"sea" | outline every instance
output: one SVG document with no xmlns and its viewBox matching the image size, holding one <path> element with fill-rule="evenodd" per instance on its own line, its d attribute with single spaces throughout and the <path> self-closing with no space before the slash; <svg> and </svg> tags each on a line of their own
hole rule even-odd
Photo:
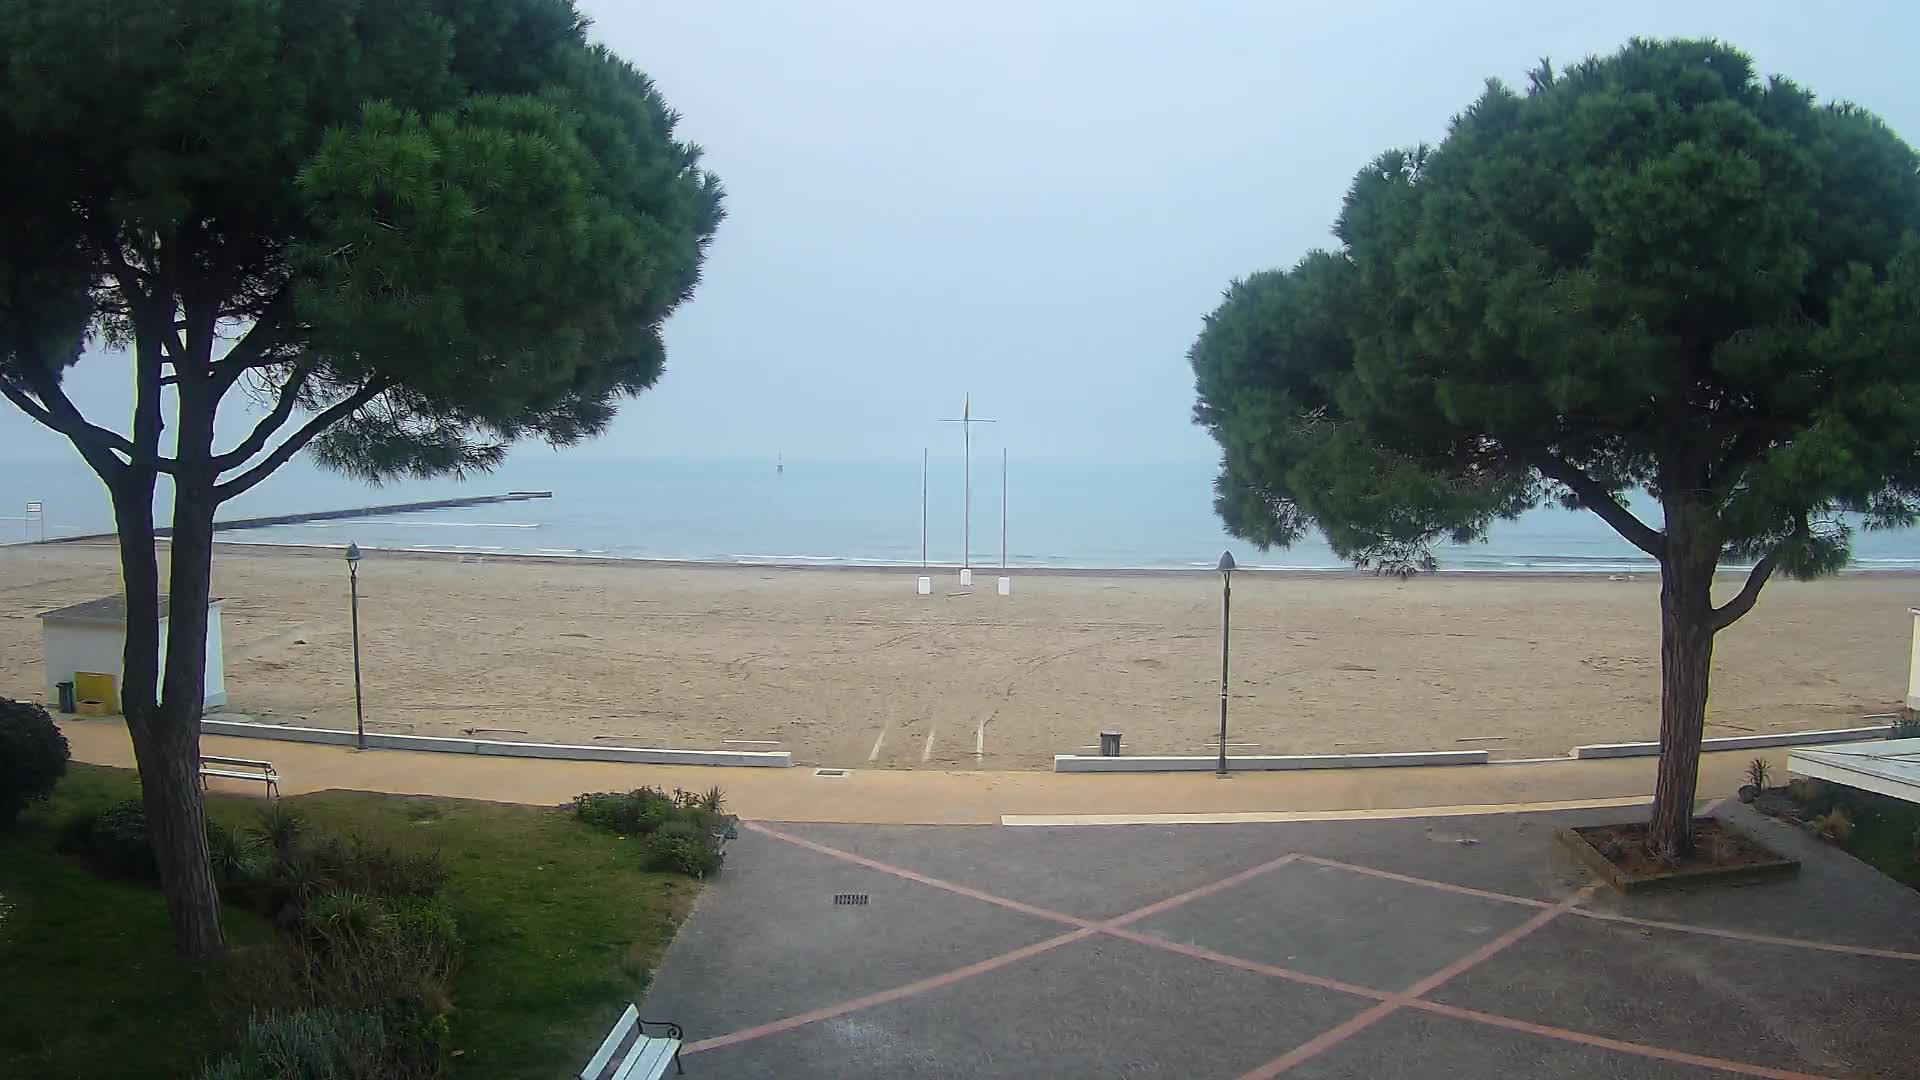
<svg viewBox="0 0 1920 1080">
<path fill-rule="evenodd" d="M 496 472 L 465 479 L 408 480 L 375 487 L 296 460 L 221 511 L 229 519 L 520 491 L 551 491 L 552 498 L 226 531 L 218 538 L 234 542 L 463 553 L 690 561 L 746 565 L 955 566 L 964 560 L 974 566 L 1208 571 L 1226 550 L 1245 568 L 1338 572 L 1351 568 L 1316 536 L 1287 549 L 1262 550 L 1226 534 L 1212 508 L 1213 465 L 1203 462 L 1127 464 L 1008 461 L 973 460 L 969 511 L 967 472 L 959 458 L 930 460 L 923 475 L 921 460 L 874 461 L 615 459 L 538 450 L 521 450 Z M 1494 527 L 1484 542 L 1435 548 L 1442 571 L 1617 574 L 1651 571 L 1655 564 L 1590 514 L 1545 506 Z M 77 460 L 0 464 L 0 542 L 111 532 L 108 500 L 98 480 Z M 1920 570 L 1920 529 L 1856 533 L 1854 570 Z M 1643 497 L 1633 501 L 1646 520 L 1658 524 L 1658 507 Z"/>
</svg>

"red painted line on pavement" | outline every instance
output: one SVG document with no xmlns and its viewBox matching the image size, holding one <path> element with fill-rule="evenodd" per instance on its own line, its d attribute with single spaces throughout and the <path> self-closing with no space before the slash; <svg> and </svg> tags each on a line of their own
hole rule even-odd
<svg viewBox="0 0 1920 1080">
<path fill-rule="evenodd" d="M 1828 1080 L 1823 1077 L 1759 1065 L 1666 1049 L 1650 1045 L 1609 1038 L 1425 1000 L 1406 1002 L 1407 1007 L 1436 1014 L 1545 1037 L 1674 1063 L 1698 1066 L 1773 1080 Z"/>
<path fill-rule="evenodd" d="M 1094 927 L 1094 921 L 1035 906 L 920 873 L 816 842 L 752 822 L 743 822 L 744 826 L 751 830 L 824 855 L 891 875 L 1051 921 L 1082 928 Z"/>
<path fill-rule="evenodd" d="M 1477 966 L 1526 937 L 1591 897 L 1597 886 L 1590 885 L 1531 917 L 1526 922 L 1463 956 L 1409 987 L 1262 1066 L 1243 1075 L 1242 1080 L 1269 1080 L 1339 1045 L 1427 993 Z"/>
<path fill-rule="evenodd" d="M 757 1026 L 686 1044 L 680 1049 L 683 1054 L 696 1054 L 783 1032 L 822 1020 L 913 996 L 946 986 L 1093 935 L 1093 928 L 1082 928 L 925 979 L 830 1006 L 798 1014 Z"/>
<path fill-rule="evenodd" d="M 1302 984 L 1379 1001 L 1393 997 L 1392 993 L 1234 956 L 1205 948 L 1155 937 L 1127 929 L 1101 927 L 1101 932 L 1133 942 L 1173 952 L 1222 965 Z"/>
<path fill-rule="evenodd" d="M 830 857 L 1002 907 L 1077 927 L 1075 931 L 918 981 L 834 1005 L 688 1044 L 681 1052 L 696 1053 L 787 1031 L 813 1022 L 932 991 L 1101 932 L 1194 955 L 1199 951 L 1120 929 L 1130 923 L 1217 892 L 1294 861 L 1296 856 L 1290 853 L 1197 888 L 1155 902 L 1101 923 L 1030 905 L 821 844 L 750 821 L 744 825 L 753 831 Z M 1259 964 L 1262 973 L 1337 989 L 1347 989 L 1345 984 Z M 1363 996 L 1379 996 L 1380 992 L 1354 987 Z M 1253 962 L 1237 961 L 1229 966 L 1247 966 Z"/>
<path fill-rule="evenodd" d="M 1753 943 L 1800 948 L 1851 955 L 1920 962 L 1920 953 L 1773 936 L 1696 925 L 1665 922 L 1582 908 L 1573 910 L 1572 914 L 1591 919 L 1708 936 Z"/>
<path fill-rule="evenodd" d="M 1396 996 L 1380 1002 L 1342 1023 L 1301 1044 L 1286 1054 L 1245 1074 L 1241 1080 L 1264 1080 L 1281 1075 L 1297 1065 L 1305 1062 L 1344 1042 L 1400 1008 L 1405 1003 Z"/>
<path fill-rule="evenodd" d="M 1302 861 L 1364 875 L 1457 894 L 1545 909 L 1555 906 L 1552 902 L 1463 886 L 1431 879 L 1422 878 L 1311 855 L 1300 855 Z"/>
<path fill-rule="evenodd" d="M 1294 861 L 1300 857 L 1297 853 L 1289 853 L 1198 888 L 1166 898 L 1115 918 L 1102 924 L 1102 928 L 1122 927 L 1245 882 Z"/>
<path fill-rule="evenodd" d="M 1105 921 L 1085 919 L 1016 901 L 824 845 L 756 823 L 742 823 L 754 831 L 830 857 L 1076 928 L 1071 932 L 909 984 L 686 1045 L 682 1052 L 694 1054 L 783 1032 L 818 1021 L 929 992 L 1100 933 L 1201 960 L 1375 1001 L 1375 1005 L 1245 1076 L 1242 1080 L 1267 1080 L 1338 1045 L 1403 1007 L 1582 1045 L 1775 1080 L 1824 1080 L 1816 1076 L 1634 1043 L 1428 1001 L 1421 996 L 1465 973 L 1563 914 L 1749 942 L 1919 962 L 1920 954 L 1779 937 L 1618 915 L 1579 907 L 1599 888 L 1593 885 L 1558 903 L 1456 885 L 1310 855 L 1291 853 Z M 1126 925 L 1231 887 L 1297 860 L 1436 890 L 1542 909 L 1525 923 L 1402 991 L 1383 991 L 1250 960 L 1125 929 Z"/>
<path fill-rule="evenodd" d="M 1920 961 L 1920 953 L 1774 936 L 1706 926 L 1647 919 L 1577 907 L 1568 913 L 1581 917 L 1741 941 L 1846 954 L 1909 961 Z M 1454 893 L 1537 908 L 1553 906 L 1548 902 L 1521 896 L 1471 888 L 1306 854 L 1301 854 L 1298 861 L 1340 869 L 1368 876 Z"/>
</svg>

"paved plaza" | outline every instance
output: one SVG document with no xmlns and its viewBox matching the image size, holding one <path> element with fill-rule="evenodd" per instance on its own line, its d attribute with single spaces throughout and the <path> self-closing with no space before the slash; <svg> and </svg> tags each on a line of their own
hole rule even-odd
<svg viewBox="0 0 1920 1080">
<path fill-rule="evenodd" d="M 1717 812 L 1806 863 L 1802 874 L 1785 881 L 1623 899 L 1553 852 L 1552 827 L 1630 817 L 1632 810 L 1246 825 L 1051 827 L 747 824 L 659 972 L 642 1012 L 686 1027 L 688 1075 L 736 1078 L 897 1077 L 1490 1078 L 1920 1077 L 1920 896 L 1836 851 L 1734 805 Z"/>
</svg>

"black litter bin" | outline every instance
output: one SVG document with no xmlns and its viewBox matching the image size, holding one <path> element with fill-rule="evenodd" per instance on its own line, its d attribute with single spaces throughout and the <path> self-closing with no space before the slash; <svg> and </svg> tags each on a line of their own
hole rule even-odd
<svg viewBox="0 0 1920 1080">
<path fill-rule="evenodd" d="M 69 681 L 57 682 L 58 700 L 58 708 L 60 712 L 70 714 L 77 712 L 77 706 L 74 682 Z"/>
</svg>

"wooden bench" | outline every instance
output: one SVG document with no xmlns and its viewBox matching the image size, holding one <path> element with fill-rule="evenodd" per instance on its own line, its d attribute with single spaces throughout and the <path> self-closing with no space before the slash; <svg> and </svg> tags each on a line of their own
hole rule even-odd
<svg viewBox="0 0 1920 1080">
<path fill-rule="evenodd" d="M 579 1080 L 658 1080 L 665 1075 L 667 1065 L 671 1061 L 677 1074 L 683 1073 L 679 1059 L 679 1052 L 684 1036 L 681 1028 L 675 1023 L 641 1020 L 634 1005 L 629 1005 L 588 1064 L 578 1073 Z M 648 1036 L 646 1026 L 664 1029 L 666 1036 Z"/>
<path fill-rule="evenodd" d="M 274 765 L 268 761 L 201 755 L 199 771 L 204 789 L 207 777 L 216 777 L 260 782 L 264 782 L 269 797 L 277 795 L 278 775 Z"/>
</svg>

